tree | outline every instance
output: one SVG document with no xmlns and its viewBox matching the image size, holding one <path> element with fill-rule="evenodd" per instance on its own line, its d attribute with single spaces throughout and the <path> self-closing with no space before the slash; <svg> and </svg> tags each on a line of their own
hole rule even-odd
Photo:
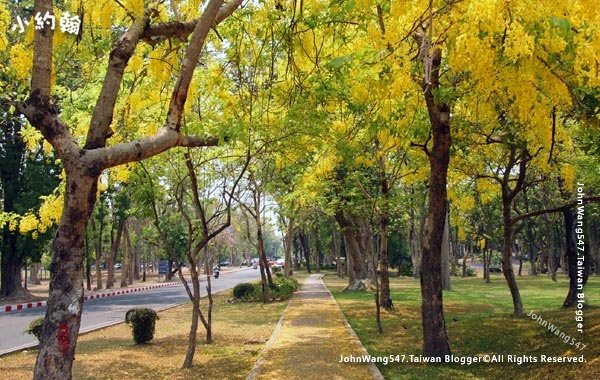
<svg viewBox="0 0 600 380">
<path fill-rule="evenodd" d="M 0 242 L 2 257 L 1 265 L 2 281 L 0 285 L 0 298 L 25 297 L 30 295 L 22 285 L 21 270 L 29 263 L 39 263 L 44 250 L 54 231 L 52 226 L 55 215 L 48 204 L 44 204 L 44 199 L 55 200 L 54 191 L 59 182 L 58 175 L 59 169 L 50 155 L 46 154 L 42 146 L 37 144 L 28 144 L 24 136 L 24 120 L 14 115 L 14 109 L 4 99 L 0 99 L 0 188 L 2 192 L 2 210 L 7 219 L 5 223 L 1 223 L 2 235 Z M 32 269 L 32 278 L 35 278 L 35 273 Z M 36 229 L 36 223 L 40 223 L 40 227 Z"/>
<path fill-rule="evenodd" d="M 176 197 L 180 212 L 187 224 L 188 240 L 186 253 L 189 267 L 193 290 L 190 291 L 189 286 L 181 271 L 177 272 L 193 304 L 192 319 L 189 336 L 188 347 L 182 368 L 191 368 L 196 347 L 196 338 L 199 318 L 206 330 L 206 343 L 212 343 L 212 300 L 210 276 L 212 271 L 212 262 L 208 253 L 209 245 L 213 241 L 231 225 L 231 212 L 233 196 L 240 181 L 245 172 L 249 162 L 249 155 L 237 178 L 233 178 L 233 183 L 228 177 L 228 173 L 219 173 L 217 168 L 207 168 L 209 161 L 204 161 L 202 165 L 197 165 L 189 151 L 184 154 L 184 160 L 187 173 L 186 177 L 180 176 L 177 184 Z M 200 309 L 200 285 L 198 269 L 202 267 L 202 261 L 207 277 L 207 289 L 209 301 L 207 318 Z M 192 207 L 187 207 L 185 198 L 191 198 Z M 201 181 L 198 180 L 197 169 L 201 170 Z M 205 256 L 201 262 L 199 255 L 203 251 Z M 188 208 L 192 209 L 193 213 L 188 212 Z M 230 185 L 232 189 L 227 189 Z M 203 196 L 200 196 L 202 190 Z"/>
<path fill-rule="evenodd" d="M 66 124 L 59 116 L 59 104 L 52 94 L 53 50 L 54 30 L 48 26 L 35 31 L 33 45 L 33 62 L 30 93 L 26 101 L 16 104 L 18 109 L 52 146 L 57 156 L 61 159 L 66 175 L 65 201 L 62 215 L 53 244 L 52 275 L 46 316 L 42 329 L 41 344 L 34 374 L 35 379 L 70 379 L 72 365 L 80 322 L 83 291 L 80 281 L 83 267 L 85 227 L 95 203 L 99 177 L 104 169 L 151 157 L 175 146 L 193 147 L 214 145 L 218 142 L 216 138 L 202 138 L 185 135 L 181 129 L 181 122 L 190 84 L 203 46 L 210 29 L 224 20 L 240 5 L 241 1 L 231 1 L 226 4 L 222 1 L 214 0 L 207 3 L 200 18 L 189 22 L 163 23 L 156 24 L 150 21 L 153 13 L 149 8 L 133 14 L 133 22 L 115 43 L 111 52 L 101 91 L 93 112 L 83 147 L 79 145 Z M 188 36 L 191 35 L 171 97 L 167 115 L 163 126 L 156 134 L 130 142 L 122 142 L 107 147 L 107 140 L 113 133 L 111 126 L 124 72 L 138 44 L 143 40 Z M 54 14 L 52 0 L 35 0 L 34 13 Z"/>
</svg>

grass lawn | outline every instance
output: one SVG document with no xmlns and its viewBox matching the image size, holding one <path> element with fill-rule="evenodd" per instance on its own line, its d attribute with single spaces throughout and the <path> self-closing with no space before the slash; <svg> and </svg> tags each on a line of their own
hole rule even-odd
<svg viewBox="0 0 600 380">
<path fill-rule="evenodd" d="M 124 324 L 117 325 L 80 336 L 73 368 L 73 378 L 78 380 L 93 379 L 244 379 L 252 367 L 270 336 L 287 302 L 278 302 L 265 305 L 258 303 L 232 303 L 226 302 L 231 296 L 231 290 L 215 295 L 213 318 L 213 344 L 209 345 L 204 344 L 205 333 L 203 327 L 199 326 L 199 337 L 193 368 L 185 370 L 180 369 L 185 356 L 191 318 L 191 303 L 167 310 L 159 313 L 154 340 L 149 344 L 136 346 L 133 342 L 130 327 Z M 10 379 L 31 379 L 37 350 L 30 350 L 0 357 L 0 373 L 10 374 Z"/>
<path fill-rule="evenodd" d="M 512 317 L 512 301 L 503 275 L 492 275 L 492 284 L 485 284 L 481 277 L 467 278 L 452 278 L 453 290 L 444 292 L 445 317 L 452 353 L 456 356 L 469 357 L 487 354 L 504 354 L 504 363 L 478 363 L 469 365 L 451 364 L 392 363 L 378 365 L 386 379 L 600 379 L 600 277 L 591 277 L 585 289 L 584 334 L 578 333 L 573 309 L 564 310 L 560 307 L 568 289 L 568 278 L 561 276 L 554 284 L 546 275 L 517 277 L 526 315 L 532 312 L 558 327 L 562 331 L 588 346 L 581 351 L 568 344 L 528 316 L 517 318 Z M 422 330 L 420 314 L 420 293 L 419 280 L 404 277 L 391 279 L 392 295 L 396 310 L 382 313 L 383 335 L 377 333 L 375 323 L 375 307 L 372 293 L 350 292 L 340 292 L 348 282 L 331 274 L 323 279 L 342 308 L 348 320 L 371 355 L 375 356 L 404 355 L 407 362 L 411 355 L 422 355 Z M 586 363 L 540 363 L 541 355 L 554 356 L 581 356 L 583 353 Z M 538 363 L 507 363 L 508 355 L 532 356 L 538 359 Z"/>
</svg>

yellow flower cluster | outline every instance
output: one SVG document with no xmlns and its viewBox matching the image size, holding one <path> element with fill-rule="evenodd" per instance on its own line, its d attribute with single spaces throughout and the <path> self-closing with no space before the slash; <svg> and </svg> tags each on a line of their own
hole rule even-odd
<svg viewBox="0 0 600 380">
<path fill-rule="evenodd" d="M 8 50 L 9 43 L 6 37 L 6 31 L 10 30 L 11 22 L 11 18 L 10 14 L 6 8 L 0 2 L 0 51 L 4 51 Z"/>
<path fill-rule="evenodd" d="M 21 44 L 15 44 L 10 50 L 10 57 L 11 65 L 17 78 L 22 79 L 27 79 L 31 73 L 33 56 L 32 51 L 28 50 Z"/>
<path fill-rule="evenodd" d="M 37 230 L 37 229 L 39 225 L 39 221 L 36 216 L 32 213 L 28 213 L 26 214 L 20 218 L 19 223 L 19 233 L 24 234 Z"/>
<path fill-rule="evenodd" d="M 28 150 L 33 151 L 37 149 L 39 145 L 43 138 L 42 134 L 39 131 L 29 124 L 28 123 L 25 127 L 20 130 L 20 135 L 25 143 Z"/>
<path fill-rule="evenodd" d="M 534 37 L 528 34 L 522 24 L 517 21 L 513 21 L 510 25 L 507 31 L 507 38 L 505 44 L 505 55 L 516 63 L 519 59 L 528 58 L 532 56 L 534 49 Z"/>
<path fill-rule="evenodd" d="M 43 233 L 49 229 L 52 226 L 58 223 L 60 219 L 62 213 L 64 201 L 64 197 L 62 193 L 59 193 L 55 195 L 50 195 L 45 197 L 41 197 L 42 203 L 40 207 L 39 214 L 39 224 L 38 228 L 39 232 Z"/>
</svg>

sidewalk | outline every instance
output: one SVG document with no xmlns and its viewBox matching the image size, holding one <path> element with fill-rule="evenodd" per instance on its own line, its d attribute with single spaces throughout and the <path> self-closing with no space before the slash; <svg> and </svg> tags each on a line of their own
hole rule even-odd
<svg viewBox="0 0 600 380">
<path fill-rule="evenodd" d="M 321 275 L 311 275 L 289 303 L 273 335 L 246 380 L 263 379 L 383 379 L 380 372 L 374 364 L 339 362 L 342 356 L 362 357 L 366 351 L 347 323 L 339 307 L 321 280 Z"/>
</svg>

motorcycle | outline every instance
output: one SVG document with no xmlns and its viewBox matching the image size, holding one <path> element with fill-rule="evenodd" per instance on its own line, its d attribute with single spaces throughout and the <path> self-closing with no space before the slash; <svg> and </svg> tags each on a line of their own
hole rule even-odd
<svg viewBox="0 0 600 380">
<path fill-rule="evenodd" d="M 219 267 L 217 266 L 216 265 L 213 269 L 213 275 L 216 280 L 219 276 Z"/>
</svg>

